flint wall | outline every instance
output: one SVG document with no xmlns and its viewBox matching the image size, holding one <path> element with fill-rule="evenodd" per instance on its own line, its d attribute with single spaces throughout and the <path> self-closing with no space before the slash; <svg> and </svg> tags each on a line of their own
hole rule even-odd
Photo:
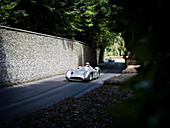
<svg viewBox="0 0 170 128">
<path fill-rule="evenodd" d="M 8 27 L 0 26 L 0 87 L 23 83 L 36 80 L 45 78 L 61 74 L 65 74 L 68 69 L 76 69 L 80 65 L 84 65 L 87 60 L 93 65 L 97 65 L 97 53 L 96 49 L 81 42 L 59 37 L 27 31 Z"/>
</svg>

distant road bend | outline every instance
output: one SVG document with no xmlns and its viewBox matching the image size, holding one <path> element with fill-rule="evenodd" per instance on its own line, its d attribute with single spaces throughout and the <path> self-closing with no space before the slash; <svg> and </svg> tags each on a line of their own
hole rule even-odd
<svg viewBox="0 0 170 128">
<path fill-rule="evenodd" d="M 104 63 L 100 65 L 101 70 L 102 72 L 100 77 L 90 82 L 69 82 L 65 79 L 65 75 L 55 77 L 42 80 L 25 84 L 17 85 L 12 87 L 1 89 L 0 90 L 0 121 L 5 121 L 13 119 L 24 115 L 29 113 L 49 106 L 66 98 L 67 97 L 73 97 L 77 98 L 81 96 L 87 92 L 93 89 L 102 85 L 104 80 L 117 75 L 120 75 L 123 69 L 124 63 L 114 62 L 107 62 L 109 63 Z"/>
</svg>

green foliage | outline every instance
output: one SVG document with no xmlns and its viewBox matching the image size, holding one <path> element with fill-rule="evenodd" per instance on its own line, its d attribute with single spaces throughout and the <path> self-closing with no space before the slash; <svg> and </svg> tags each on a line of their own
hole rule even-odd
<svg viewBox="0 0 170 128">
<path fill-rule="evenodd" d="M 106 47 L 105 52 L 105 56 L 121 56 L 125 55 L 126 50 L 125 46 L 125 42 L 123 38 L 122 39 L 121 34 L 118 33 L 115 37 L 115 34 L 111 36 L 113 37 L 114 35 L 114 38 L 111 38 L 109 45 Z"/>
<path fill-rule="evenodd" d="M 8 21 L 7 19 L 7 22 L 10 26 L 24 29 L 39 32 L 54 35 L 65 37 L 70 37 L 75 34 L 73 34 L 68 31 L 69 27 L 69 22 L 68 18 L 65 13 L 66 11 L 71 10 L 69 9 L 74 7 L 72 5 L 75 3 L 71 0 L 66 0 L 62 1 L 58 0 L 20 0 L 20 1 L 16 7 L 14 9 L 13 13 L 10 14 L 10 17 Z"/>
<path fill-rule="evenodd" d="M 125 103 L 118 105 L 118 107 L 110 109 L 111 113 L 119 116 L 118 120 L 112 123 L 118 127 L 141 128 L 151 128 L 168 127 L 169 125 L 168 119 L 170 112 L 169 108 L 170 108 L 168 101 L 170 97 L 170 82 L 169 78 L 170 66 L 170 52 L 168 47 L 169 43 L 167 28 L 169 28 L 169 19 L 166 18 L 168 14 L 169 10 L 168 4 L 166 0 L 154 1 L 149 2 L 144 0 L 135 1 L 135 0 L 127 1 L 123 1 L 123 0 L 116 4 L 123 6 L 124 10 L 119 16 L 117 21 L 121 28 L 120 29 L 121 31 L 125 31 L 124 37 L 126 41 L 126 45 L 129 50 L 140 60 L 142 65 L 137 76 L 121 85 L 123 89 L 127 89 L 131 88 L 134 92 L 135 98 Z M 124 124 L 124 126 L 118 124 Z"/>
<path fill-rule="evenodd" d="M 110 44 L 115 36 L 111 36 L 115 34 L 114 29 L 116 26 L 115 17 L 120 10 L 123 9 L 119 6 L 115 5 L 111 5 L 109 0 L 61 0 L 20 0 L 15 8 L 13 7 L 12 11 L 8 15 L 6 19 L 4 15 L 3 16 L 5 24 L 4 25 L 8 25 L 14 27 L 33 31 L 38 32 L 64 37 L 79 40 L 85 42 L 89 44 L 97 47 L 101 49 L 101 56 L 103 56 L 105 47 Z"/>
<path fill-rule="evenodd" d="M 70 19 L 71 23 L 70 22 L 72 30 L 75 31 L 73 30 L 80 32 L 82 32 L 86 30 L 82 28 L 87 27 L 91 27 L 95 24 L 93 22 L 93 18 L 96 14 L 96 13 L 94 9 L 95 5 L 90 5 L 92 3 L 89 3 L 89 5 L 84 3 L 82 3 L 83 1 L 82 2 L 78 1 L 80 2 L 74 4 L 78 7 L 80 6 L 80 8 L 74 8 L 73 11 L 66 12 L 67 15 L 68 13 L 68 16 L 71 16 L 69 17 L 73 19 Z M 84 4 L 82 5 L 78 5 L 80 4 Z"/>
<path fill-rule="evenodd" d="M 0 25 L 7 25 L 7 19 L 9 19 L 9 16 L 12 10 L 17 4 L 18 0 L 14 1 L 16 2 L 12 2 L 9 0 L 0 0 Z"/>
<path fill-rule="evenodd" d="M 99 48 L 100 50 L 100 59 L 98 59 L 102 62 L 103 60 L 104 50 L 108 45 L 113 44 L 114 41 L 112 40 L 114 39 L 116 34 L 114 31 L 114 27 L 116 27 L 115 20 L 114 18 L 118 11 L 122 9 L 122 8 L 116 5 L 111 5 L 109 4 L 109 0 L 81 0 L 76 3 L 75 4 L 75 8 L 71 11 L 65 13 L 69 15 L 68 16 L 70 21 L 71 30 L 75 33 L 74 38 L 75 36 L 75 39 L 83 41 L 88 43 Z"/>
</svg>

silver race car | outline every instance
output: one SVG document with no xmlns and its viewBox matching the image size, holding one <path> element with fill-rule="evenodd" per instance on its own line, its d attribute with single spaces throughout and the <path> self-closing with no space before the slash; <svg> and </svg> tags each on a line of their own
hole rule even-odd
<svg viewBox="0 0 170 128">
<path fill-rule="evenodd" d="M 85 66 L 79 66 L 77 70 L 68 70 L 66 73 L 66 79 L 69 81 L 90 81 L 94 79 L 99 78 L 100 74 L 101 71 L 99 67 L 95 67 L 94 70 L 90 65 L 89 67 Z"/>
</svg>

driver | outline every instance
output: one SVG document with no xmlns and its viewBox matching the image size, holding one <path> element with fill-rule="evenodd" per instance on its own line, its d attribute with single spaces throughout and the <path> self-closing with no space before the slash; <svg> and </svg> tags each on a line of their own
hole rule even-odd
<svg viewBox="0 0 170 128">
<path fill-rule="evenodd" d="M 93 69 L 90 65 L 90 63 L 88 62 L 86 62 L 86 67 L 88 67 L 92 69 Z"/>
</svg>

